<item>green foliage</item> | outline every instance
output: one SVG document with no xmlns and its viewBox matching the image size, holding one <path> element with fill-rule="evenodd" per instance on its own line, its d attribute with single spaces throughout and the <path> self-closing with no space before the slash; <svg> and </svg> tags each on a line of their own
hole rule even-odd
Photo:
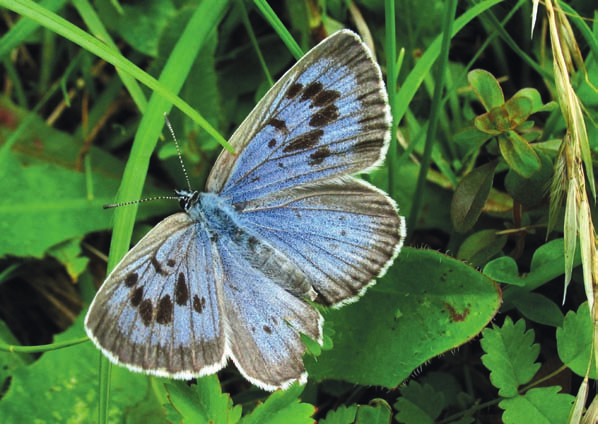
<svg viewBox="0 0 598 424">
<path fill-rule="evenodd" d="M 491 371 L 490 378 L 494 386 L 498 388 L 500 396 L 511 397 L 517 395 L 519 386 L 528 383 L 539 369 L 541 365 L 534 362 L 537 358 L 540 348 L 539 344 L 533 344 L 533 331 L 525 329 L 525 322 L 521 320 L 514 324 L 508 317 L 502 328 L 484 329 L 481 345 L 486 353 L 481 359 L 485 366 Z"/>
</svg>

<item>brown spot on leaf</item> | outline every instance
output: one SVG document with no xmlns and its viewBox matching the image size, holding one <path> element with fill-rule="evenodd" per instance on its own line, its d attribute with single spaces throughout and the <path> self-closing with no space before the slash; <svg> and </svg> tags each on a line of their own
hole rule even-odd
<svg viewBox="0 0 598 424">
<path fill-rule="evenodd" d="M 469 308 L 465 308 L 462 313 L 458 313 L 454 307 L 450 304 L 445 302 L 444 305 L 445 309 L 449 312 L 450 317 L 453 322 L 461 322 L 465 320 L 469 314 L 470 311 Z"/>
</svg>

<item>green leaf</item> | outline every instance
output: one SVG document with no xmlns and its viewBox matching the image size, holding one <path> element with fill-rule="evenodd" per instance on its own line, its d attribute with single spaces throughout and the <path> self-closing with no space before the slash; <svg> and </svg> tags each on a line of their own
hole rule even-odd
<svg viewBox="0 0 598 424">
<path fill-rule="evenodd" d="M 460 147 L 467 156 L 479 150 L 485 142 L 489 140 L 492 135 L 482 131 L 477 128 L 472 126 L 465 128 L 454 135 L 452 139 L 454 143 L 460 146 Z"/>
<path fill-rule="evenodd" d="M 512 258 L 508 256 L 504 256 L 487 263 L 483 270 L 483 273 L 494 280 L 498 282 L 504 283 L 517 286 L 525 286 L 525 281 L 520 277 L 516 261 Z"/>
<path fill-rule="evenodd" d="M 319 421 L 319 424 L 352 424 L 355 422 L 358 409 L 361 406 L 355 405 L 346 406 L 342 405 L 335 410 L 332 410 L 328 412 L 325 418 Z"/>
<path fill-rule="evenodd" d="M 507 235 L 498 235 L 496 230 L 482 230 L 472 234 L 463 241 L 457 253 L 457 258 L 466 261 L 476 267 L 483 266 L 491 259 L 497 255 L 501 254 L 503 248 L 508 240 Z"/>
<path fill-rule="evenodd" d="M 503 128 L 503 131 L 515 129 L 525 122 L 533 111 L 533 107 L 534 105 L 533 100 L 522 95 L 517 95 L 517 94 L 505 103 L 504 107 L 508 115 L 508 125 Z"/>
<path fill-rule="evenodd" d="M 325 313 L 325 328 L 335 328 L 334 348 L 323 352 L 316 360 L 306 357 L 306 364 L 311 378 L 317 380 L 332 378 L 362 385 L 377 385 L 391 388 L 395 387 L 409 376 L 414 369 L 435 356 L 454 348 L 475 337 L 494 315 L 500 303 L 498 288 L 481 273 L 459 261 L 436 252 L 407 248 L 403 248 L 394 265 L 385 276 L 357 302 L 337 310 L 330 310 Z"/>
<path fill-rule="evenodd" d="M 219 381 L 217 375 L 210 375 L 198 379 L 195 385 L 188 386 L 186 382 L 176 382 L 164 384 L 171 404 L 180 415 L 183 422 L 202 423 L 229 423 L 233 424 L 239 422 L 242 410 L 241 406 L 234 406 L 229 394 L 222 394 Z"/>
<path fill-rule="evenodd" d="M 474 123 L 475 127 L 487 134 L 495 135 L 499 135 L 509 130 L 513 129 L 516 126 L 511 122 L 511 118 L 507 110 L 504 106 L 495 107 L 486 113 L 475 118 Z"/>
<path fill-rule="evenodd" d="M 468 72 L 468 80 L 474 91 L 477 97 L 484 106 L 487 111 L 499 106 L 503 105 L 505 101 L 501 86 L 494 76 L 485 70 L 477 69 Z"/>
<path fill-rule="evenodd" d="M 113 213 L 103 209 L 103 204 L 112 203 L 119 187 L 123 164 L 98 148 L 92 147 L 87 154 L 90 160 L 89 169 L 79 169 L 79 155 L 83 147 L 82 140 L 47 126 L 39 117 L 14 107 L 4 98 L 0 102 L 17 123 L 26 123 L 19 139 L 7 154 L 0 170 L 0 224 L 0 257 L 7 255 L 42 258 L 49 248 L 70 239 L 82 237 L 90 232 L 111 228 Z M 157 214 L 161 214 L 176 207 L 172 202 L 154 202 L 151 208 L 141 207 L 140 219 Z M 148 183 L 152 195 L 167 194 L 171 193 L 155 189 Z M 6 127 L 1 127 L 0 134 L 3 138 L 9 136 Z"/>
<path fill-rule="evenodd" d="M 532 321 L 545 325 L 556 327 L 561 327 L 564 318 L 560 308 L 556 303 L 542 294 L 530 292 L 525 289 L 519 289 L 515 288 L 516 293 L 511 294 L 512 304 L 519 310 L 524 317 Z"/>
<path fill-rule="evenodd" d="M 443 393 L 437 392 L 431 385 L 422 385 L 415 381 L 411 381 L 407 386 L 401 388 L 401 396 L 395 405 L 395 409 L 399 411 L 395 417 L 397 421 L 408 424 L 410 423 L 433 424 L 440 415 L 443 409 L 447 406 L 445 400 Z M 429 401 L 434 398 L 434 402 Z"/>
<path fill-rule="evenodd" d="M 73 281 L 77 281 L 79 275 L 81 275 L 86 269 L 90 259 L 82 255 L 83 251 L 80 244 L 82 240 L 81 238 L 69 240 L 54 246 L 48 250 L 47 254 L 57 259 L 60 263 L 64 265 L 69 275 Z"/>
<path fill-rule="evenodd" d="M 114 2 L 96 2 L 101 19 L 121 36 L 132 47 L 138 51 L 152 57 L 159 57 L 158 52 L 158 43 L 166 27 L 176 12 L 172 0 L 145 0 L 144 2 L 138 3 L 122 3 L 122 7 L 121 11 L 116 11 L 113 7 Z"/>
<path fill-rule="evenodd" d="M 263 404 L 258 405 L 252 412 L 240 421 L 244 424 L 274 424 L 278 423 L 299 424 L 311 424 L 315 421 L 312 417 L 315 411 L 315 407 L 307 403 L 302 403 L 299 398 L 302 392 L 304 387 L 295 383 L 287 390 L 279 390 L 272 393 Z"/>
<path fill-rule="evenodd" d="M 507 131 L 497 138 L 501 154 L 512 169 L 523 177 L 529 178 L 540 169 L 541 165 L 540 159 L 533 148 L 529 145 L 527 141 L 514 131 Z"/>
<path fill-rule="evenodd" d="M 355 424 L 386 424 L 392 421 L 392 412 L 390 407 L 386 401 L 382 399 L 373 399 L 368 406 L 360 406 L 357 413 L 357 418 Z"/>
<path fill-rule="evenodd" d="M 514 324 L 511 319 L 507 316 L 502 328 L 495 326 L 491 329 L 484 329 L 481 345 L 486 354 L 481 359 L 485 366 L 491 371 L 490 378 L 493 385 L 499 389 L 499 394 L 504 397 L 510 397 L 517 396 L 519 386 L 528 383 L 540 368 L 540 364 L 534 362 L 537 358 L 540 348 L 539 344 L 533 344 L 534 332 L 530 330 L 526 331 L 524 319 Z"/>
<path fill-rule="evenodd" d="M 513 198 L 524 206 L 529 208 L 537 205 L 546 197 L 548 188 L 552 177 L 554 168 L 552 162 L 548 156 L 540 151 L 536 151 L 541 163 L 539 171 L 534 173 L 531 177 L 525 178 L 513 169 L 510 169 L 505 178 L 505 187 L 507 191 Z"/>
<path fill-rule="evenodd" d="M 506 411 L 503 414 L 502 419 L 505 424 L 519 424 L 523 423 L 544 424 L 559 424 L 566 423 L 570 410 L 575 398 L 569 394 L 557 393 L 562 389 L 557 386 L 535 388 L 528 391 L 525 395 L 503 400 L 498 405 Z"/>
<path fill-rule="evenodd" d="M 593 335 L 594 331 L 592 321 L 589 310 L 588 303 L 584 302 L 579 308 L 577 312 L 569 311 L 565 317 L 562 328 L 558 328 L 556 333 L 558 353 L 561 361 L 577 374 L 583 378 L 586 374 L 589 365 L 590 367 L 589 378 L 596 379 L 598 375 L 593 355 Z"/>
<path fill-rule="evenodd" d="M 544 111 L 545 106 L 542 102 L 540 94 L 535 88 L 524 88 L 516 92 L 512 98 L 526 98 L 530 102 L 531 106 L 530 111 L 529 109 L 528 115 L 541 111 Z M 550 102 L 553 103 L 553 107 L 555 102 Z"/>
<path fill-rule="evenodd" d="M 86 423 L 95 422 L 97 418 L 98 388 L 98 365 L 101 353 L 90 342 L 45 352 L 37 361 L 28 366 L 20 366 L 14 370 L 8 390 L 0 401 L 0 414 L 3 424 L 42 422 L 55 423 L 53 422 Z M 112 372 L 111 407 L 108 418 L 108 422 L 142 422 L 148 424 L 164 422 L 164 414 L 157 401 L 155 392 L 151 389 L 149 376 L 133 373 L 123 368 L 114 366 Z M 55 342 L 69 341 L 84 336 L 83 319 L 86 314 L 81 314 L 72 327 L 62 334 L 56 336 Z"/>
<path fill-rule="evenodd" d="M 451 204 L 451 216 L 454 228 L 459 232 L 465 232 L 469 230 L 474 226 L 482 212 L 492 186 L 495 171 L 498 161 L 494 161 L 474 169 L 468 174 L 464 176 L 457 186 Z"/>
<path fill-rule="evenodd" d="M 367 405 L 352 405 L 348 406 L 342 405 L 336 410 L 330 411 L 327 415 L 325 419 L 319 421 L 319 424 L 387 424 L 391 422 L 391 416 L 392 412 L 390 407 L 383 399 L 374 399 Z"/>
</svg>

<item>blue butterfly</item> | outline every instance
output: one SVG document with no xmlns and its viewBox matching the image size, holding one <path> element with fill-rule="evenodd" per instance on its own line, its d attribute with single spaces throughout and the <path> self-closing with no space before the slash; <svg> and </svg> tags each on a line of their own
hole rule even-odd
<svg viewBox="0 0 598 424">
<path fill-rule="evenodd" d="M 355 300 L 388 268 L 399 251 L 405 235 L 404 219 L 398 215 L 396 203 L 381 190 L 350 175 L 370 170 L 382 162 L 388 146 L 391 117 L 380 69 L 365 45 L 349 30 L 337 32 L 312 49 L 273 86 L 229 140 L 237 154 L 222 151 L 208 178 L 206 192 L 182 190 L 176 192 L 184 211 L 164 219 L 130 250 L 109 275 L 91 305 L 85 321 L 86 333 L 109 359 L 132 370 L 165 377 L 185 379 L 207 375 L 222 369 L 230 358 L 247 381 L 267 390 L 284 389 L 296 381 L 303 384 L 307 378 L 302 358 L 306 348 L 300 337 L 301 333 L 322 344 L 323 319 L 313 302 L 336 307 Z"/>
</svg>

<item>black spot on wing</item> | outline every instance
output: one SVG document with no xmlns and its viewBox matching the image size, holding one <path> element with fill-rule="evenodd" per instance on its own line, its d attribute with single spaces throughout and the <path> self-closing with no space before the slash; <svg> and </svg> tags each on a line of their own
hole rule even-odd
<svg viewBox="0 0 598 424">
<path fill-rule="evenodd" d="M 153 307 L 151 301 L 148 299 L 144 299 L 139 305 L 139 306 L 138 310 L 142 321 L 145 326 L 149 326 L 153 320 Z"/>
<path fill-rule="evenodd" d="M 273 331 L 271 327 L 267 325 L 265 325 L 264 324 L 263 329 L 267 334 L 272 334 Z"/>
<path fill-rule="evenodd" d="M 285 134 L 288 134 L 288 129 L 284 120 L 276 119 L 277 118 L 272 118 L 265 124 L 273 127 L 278 131 Z"/>
<path fill-rule="evenodd" d="M 171 258 L 167 260 L 167 266 L 173 268 L 176 263 L 177 262 L 173 259 Z"/>
<path fill-rule="evenodd" d="M 312 98 L 312 107 L 320 107 L 328 105 L 340 98 L 341 94 L 338 90 L 322 90 L 316 95 Z"/>
<path fill-rule="evenodd" d="M 301 101 L 312 100 L 316 98 L 319 93 L 323 90 L 323 85 L 321 82 L 315 81 L 308 84 L 303 91 L 302 95 L 300 99 Z"/>
<path fill-rule="evenodd" d="M 296 97 L 303 89 L 303 85 L 300 83 L 293 83 L 289 88 L 286 93 L 285 97 L 288 99 L 292 99 Z"/>
<path fill-rule="evenodd" d="M 310 160 L 309 158 L 308 165 L 313 166 L 320 165 L 325 159 L 331 155 L 331 152 L 328 146 L 324 146 L 322 147 L 321 147 L 313 153 L 309 155 Z"/>
<path fill-rule="evenodd" d="M 133 308 L 138 307 L 143 299 L 143 286 L 135 288 L 131 293 L 130 296 L 130 303 Z"/>
<path fill-rule="evenodd" d="M 156 272 L 162 275 L 166 275 L 168 274 L 167 271 L 164 270 L 161 264 L 155 256 L 151 256 L 150 261 Z"/>
<path fill-rule="evenodd" d="M 189 290 L 186 281 L 184 273 L 180 272 L 178 276 L 177 280 L 175 284 L 175 292 L 174 290 L 175 300 L 176 304 L 180 306 L 186 305 L 189 299 Z"/>
<path fill-rule="evenodd" d="M 193 300 L 193 308 L 196 313 L 200 314 L 202 313 L 204 309 L 206 304 L 206 300 L 205 297 L 198 298 L 200 297 L 198 295 L 194 295 Z"/>
<path fill-rule="evenodd" d="M 320 109 L 313 114 L 308 124 L 312 127 L 322 127 L 330 124 L 337 120 L 340 116 L 338 107 L 334 103 Z"/>
<path fill-rule="evenodd" d="M 166 325 L 171 323 L 173 319 L 173 304 L 171 300 L 170 295 L 166 295 L 160 299 L 157 309 L 156 320 L 159 324 Z"/>
<path fill-rule="evenodd" d="M 323 129 L 314 129 L 294 138 L 284 147 L 283 152 L 287 153 L 290 152 L 305 150 L 312 148 L 319 143 L 320 140 L 324 133 Z"/>
<path fill-rule="evenodd" d="M 273 148 L 275 147 L 277 143 L 276 138 L 275 140 L 274 138 L 270 140 L 267 145 L 269 148 Z"/>
<path fill-rule="evenodd" d="M 127 275 L 124 281 L 125 286 L 129 288 L 131 288 L 135 285 L 136 285 L 139 279 L 139 278 L 138 274 L 133 272 Z"/>
</svg>

